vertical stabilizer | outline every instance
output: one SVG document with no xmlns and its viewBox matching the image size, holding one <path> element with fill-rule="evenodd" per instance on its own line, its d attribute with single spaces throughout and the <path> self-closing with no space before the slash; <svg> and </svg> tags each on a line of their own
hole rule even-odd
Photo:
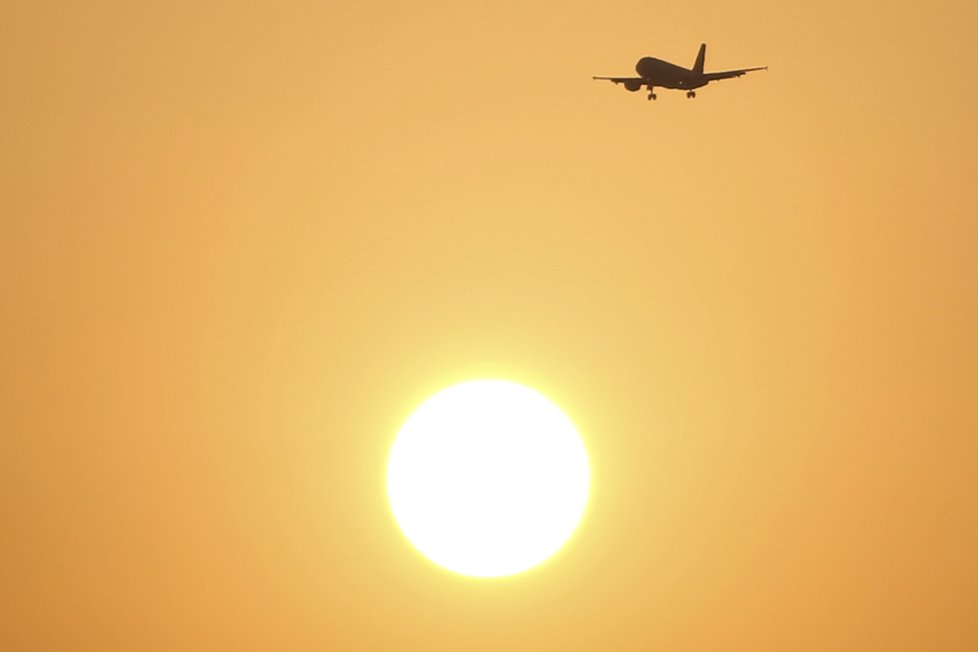
<svg viewBox="0 0 978 652">
<path fill-rule="evenodd" d="M 692 71 L 697 74 L 703 74 L 704 70 L 705 58 L 706 44 L 704 43 L 700 45 L 700 46 L 695 62 L 693 66 Z"/>
</svg>

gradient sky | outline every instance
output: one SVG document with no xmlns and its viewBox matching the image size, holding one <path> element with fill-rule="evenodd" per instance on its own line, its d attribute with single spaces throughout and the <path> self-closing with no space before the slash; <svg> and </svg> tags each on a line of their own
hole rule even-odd
<svg viewBox="0 0 978 652">
<path fill-rule="evenodd" d="M 887 650 L 978 649 L 978 172 L 978 5 L 972 1 L 779 3 L 771 2 L 29 2 L 16 0 L 0 11 L 0 369 L 0 569 L 0 648 L 14 650 Z M 402 539 L 386 503 L 383 464 L 397 428 L 416 403 L 450 382 L 484 375 L 532 384 L 558 402 L 580 427 L 592 458 L 593 494 L 583 525 L 560 554 L 525 576 L 487 582 L 457 577 L 425 561 Z M 654 104 L 590 75 L 628 75 L 643 54 L 690 65 L 705 40 L 708 71 L 769 64 L 771 70 L 709 85 L 694 100 L 663 90 Z"/>
</svg>

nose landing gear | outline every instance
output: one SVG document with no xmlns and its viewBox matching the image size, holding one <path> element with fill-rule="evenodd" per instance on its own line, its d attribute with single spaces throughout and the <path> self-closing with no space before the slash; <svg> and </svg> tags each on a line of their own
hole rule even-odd
<svg viewBox="0 0 978 652">
<path fill-rule="evenodd" d="M 686 94 L 687 98 L 695 98 L 696 96 L 696 92 L 692 90 L 686 92 L 688 93 Z"/>
</svg>

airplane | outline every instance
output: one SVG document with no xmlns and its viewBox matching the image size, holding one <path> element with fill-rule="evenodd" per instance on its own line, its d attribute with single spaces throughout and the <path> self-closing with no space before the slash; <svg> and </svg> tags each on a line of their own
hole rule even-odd
<svg viewBox="0 0 978 652">
<path fill-rule="evenodd" d="M 689 69 L 652 57 L 643 57 L 636 64 L 635 69 L 640 77 L 609 77 L 593 76 L 592 80 L 606 80 L 618 84 L 623 84 L 628 91 L 635 92 L 646 86 L 649 92 L 648 99 L 654 101 L 657 97 L 653 87 L 672 89 L 684 89 L 688 98 L 696 98 L 695 89 L 705 86 L 712 81 L 737 77 L 753 71 L 766 70 L 767 66 L 708 73 L 704 72 L 706 44 L 700 46 L 693 68 Z"/>
</svg>

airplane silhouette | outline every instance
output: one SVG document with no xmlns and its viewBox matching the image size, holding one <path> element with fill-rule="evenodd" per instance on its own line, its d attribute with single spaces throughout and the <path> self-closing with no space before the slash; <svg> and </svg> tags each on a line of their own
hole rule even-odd
<svg viewBox="0 0 978 652">
<path fill-rule="evenodd" d="M 737 77 L 752 71 L 766 70 L 767 66 L 708 73 L 704 72 L 706 44 L 700 46 L 693 68 L 689 69 L 652 57 L 643 57 L 636 64 L 635 69 L 640 77 L 607 77 L 593 76 L 592 80 L 606 80 L 618 84 L 623 84 L 628 91 L 635 92 L 646 86 L 649 91 L 648 100 L 655 100 L 657 96 L 654 91 L 654 87 L 686 90 L 687 98 L 696 98 L 695 89 L 704 86 L 712 81 Z"/>
</svg>

